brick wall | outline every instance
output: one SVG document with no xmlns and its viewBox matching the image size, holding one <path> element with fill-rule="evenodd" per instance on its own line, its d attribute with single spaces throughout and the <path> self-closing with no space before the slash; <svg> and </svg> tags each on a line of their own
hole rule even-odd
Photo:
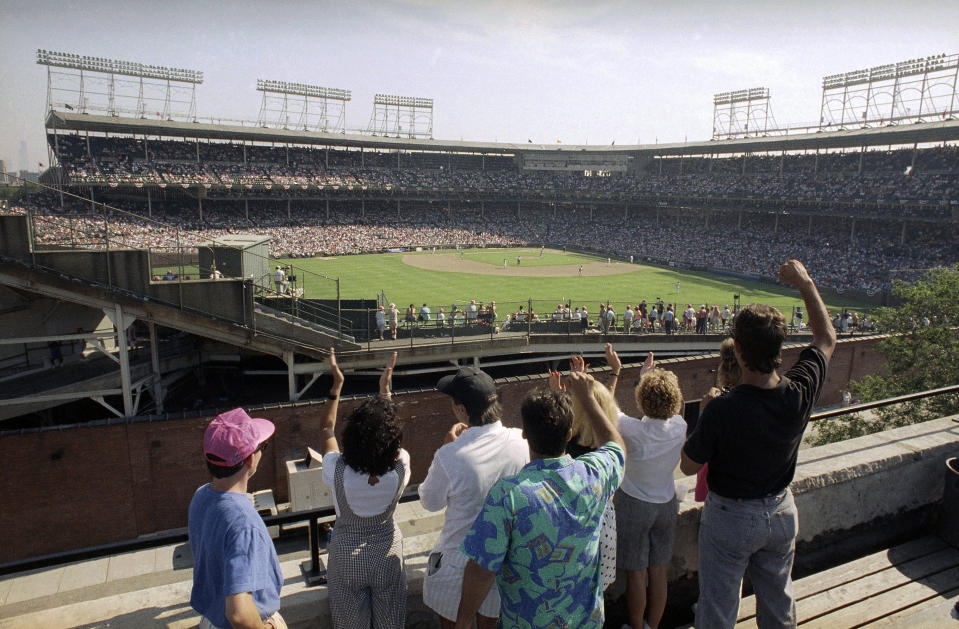
<svg viewBox="0 0 959 629">
<path fill-rule="evenodd" d="M 0 513 L 0 529 L 4 542 L 0 548 L 0 562 L 122 540 L 186 525 L 187 506 L 195 489 L 208 480 L 201 456 L 202 434 L 210 416 L 100 425 L 6 435 L 0 438 L 0 459 L 5 463 L 0 485 L 5 504 Z M 270 406 L 253 412 L 277 423 L 276 437 L 257 475 L 251 480 L 251 491 L 272 487 L 278 502 L 288 501 L 284 460 L 305 456 L 305 446 L 320 442 L 315 417 L 324 402 Z M 432 455 L 452 421 L 449 398 L 435 391 L 419 391 L 396 394 L 400 415 L 405 421 L 404 446 L 412 453 L 412 482 L 419 482 L 426 474 Z M 880 369 L 885 360 L 875 350 L 875 339 L 841 341 L 833 358 L 821 405 L 836 404 L 848 382 Z M 664 360 L 661 365 L 676 372 L 686 399 L 697 399 L 714 383 L 717 358 L 713 356 Z M 529 389 L 546 384 L 542 376 L 526 376 L 501 379 L 498 385 L 508 425 L 519 425 L 518 406 Z M 616 394 L 620 405 L 628 414 L 637 414 L 632 392 L 638 373 L 638 365 L 625 368 Z M 794 362 L 799 349 L 784 351 L 784 366 Z M 343 400 L 339 417 L 347 415 L 357 401 Z"/>
</svg>

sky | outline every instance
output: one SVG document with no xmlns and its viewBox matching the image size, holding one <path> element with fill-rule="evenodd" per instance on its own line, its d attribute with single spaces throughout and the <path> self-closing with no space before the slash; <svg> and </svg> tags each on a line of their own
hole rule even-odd
<svg viewBox="0 0 959 629">
<path fill-rule="evenodd" d="M 0 0 L 0 156 L 12 170 L 48 162 L 43 125 L 46 95 L 46 68 L 35 63 L 37 48 L 204 71 L 204 83 L 196 90 L 199 115 L 256 121 L 263 95 L 255 90 L 258 77 L 352 90 L 345 126 L 360 129 L 368 126 L 375 93 L 434 98 L 433 134 L 436 139 L 577 144 L 624 144 L 705 140 L 712 136 L 713 94 L 756 86 L 770 88 L 772 113 L 779 126 L 816 123 L 819 117 L 822 76 L 959 50 L 959 1 L 886 1 L 665 0 L 549 2 L 514 0 L 247 1 Z M 20 160 L 22 141 L 26 146 L 26 162 Z"/>
</svg>

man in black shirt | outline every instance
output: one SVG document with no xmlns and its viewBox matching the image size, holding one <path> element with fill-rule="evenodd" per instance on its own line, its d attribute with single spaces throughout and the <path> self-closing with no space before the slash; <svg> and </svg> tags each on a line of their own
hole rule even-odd
<svg viewBox="0 0 959 629">
<path fill-rule="evenodd" d="M 736 622 L 743 574 L 748 566 L 757 601 L 758 627 L 796 627 L 796 616 L 791 574 L 799 519 L 789 486 L 793 478 L 801 439 L 826 377 L 826 368 L 836 344 L 836 335 L 818 291 L 801 262 L 791 260 L 780 267 L 779 280 L 800 290 L 813 334 L 813 343 L 802 351 L 796 364 L 780 377 L 781 347 L 786 335 L 786 319 L 775 307 L 757 304 L 747 306 L 734 318 L 733 329 L 736 356 L 742 370 L 740 384 L 728 393 L 710 400 L 682 451 L 681 470 L 693 475 L 708 461 L 709 495 L 703 510 L 699 535 L 699 597 L 695 626 L 712 628 L 732 627 Z"/>
</svg>

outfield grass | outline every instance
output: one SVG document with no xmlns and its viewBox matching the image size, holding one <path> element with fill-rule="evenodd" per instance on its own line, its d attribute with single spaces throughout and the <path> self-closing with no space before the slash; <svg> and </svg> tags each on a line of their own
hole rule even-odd
<svg viewBox="0 0 959 629">
<path fill-rule="evenodd" d="M 733 305 L 733 294 L 739 293 L 743 304 L 759 302 L 775 305 L 784 312 L 802 304 L 797 291 L 788 287 L 709 274 L 643 265 L 633 272 L 606 276 L 540 277 L 514 277 L 424 270 L 402 263 L 403 254 L 386 254 L 346 256 L 327 259 L 295 259 L 282 261 L 309 272 L 299 274 L 307 297 L 331 298 L 336 296 L 336 283 L 310 274 L 320 274 L 340 280 L 340 297 L 348 299 L 373 299 L 381 292 L 398 306 L 430 304 L 435 311 L 438 306 L 463 305 L 474 299 L 480 302 L 496 301 L 510 310 L 530 299 L 535 300 L 537 312 L 551 311 L 558 302 L 587 305 L 591 313 L 596 312 L 601 301 L 615 304 L 620 312 L 626 303 L 635 304 L 644 299 L 651 301 L 661 298 L 668 303 Z M 515 269 L 517 251 L 531 252 L 530 267 L 539 257 L 539 249 L 467 251 L 466 256 L 500 267 L 505 256 L 511 269 Z M 837 296 L 826 296 L 825 301 L 831 310 L 849 308 L 860 312 L 871 309 L 870 305 Z M 564 264 L 578 264 L 598 260 L 598 258 L 546 250 L 543 260 L 561 259 Z"/>
</svg>

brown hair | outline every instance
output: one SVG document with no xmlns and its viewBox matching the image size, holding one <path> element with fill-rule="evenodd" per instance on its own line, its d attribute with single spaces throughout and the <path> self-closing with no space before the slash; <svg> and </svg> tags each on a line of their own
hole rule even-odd
<svg viewBox="0 0 959 629">
<path fill-rule="evenodd" d="M 682 409 L 683 397 L 679 385 L 677 376 L 672 372 L 660 368 L 656 368 L 644 374 L 635 390 L 636 403 L 646 417 L 658 419 L 666 419 L 679 413 Z"/>
<path fill-rule="evenodd" d="M 742 372 L 735 354 L 735 342 L 732 337 L 728 337 L 722 341 L 719 349 L 720 363 L 717 373 L 717 387 L 721 388 L 729 388 L 738 385 L 742 375 Z"/>
<path fill-rule="evenodd" d="M 770 373 L 780 366 L 782 361 L 781 348 L 786 336 L 786 321 L 781 312 L 774 307 L 761 304 L 750 304 L 737 314 L 734 320 L 733 338 L 739 343 L 743 363 L 747 368 L 763 373 Z"/>
</svg>

